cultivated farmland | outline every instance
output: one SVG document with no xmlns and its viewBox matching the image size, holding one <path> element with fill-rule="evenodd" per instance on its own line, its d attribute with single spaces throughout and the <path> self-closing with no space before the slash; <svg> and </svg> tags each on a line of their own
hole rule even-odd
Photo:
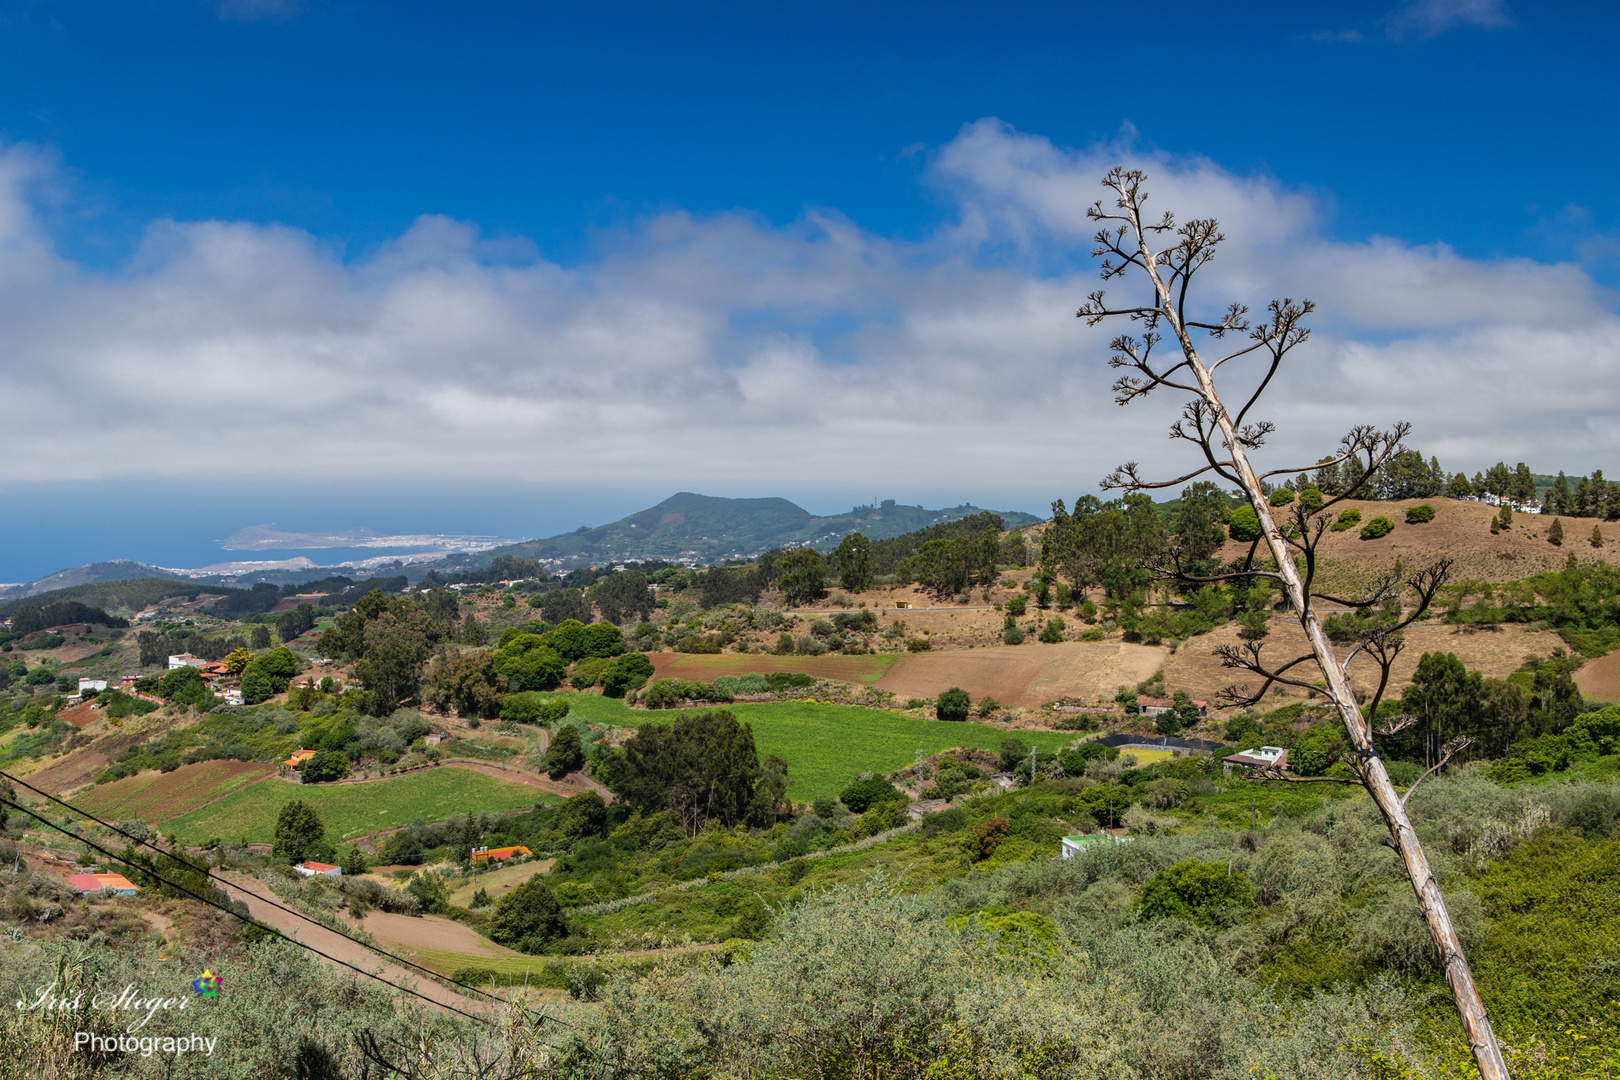
<svg viewBox="0 0 1620 1080">
<path fill-rule="evenodd" d="M 445 767 L 405 776 L 354 784 L 298 785 L 276 780 L 262 782 L 169 822 L 164 829 L 184 843 L 196 843 L 212 838 L 266 842 L 272 840 L 277 815 L 284 804 L 298 798 L 315 808 L 325 822 L 328 838 L 338 842 L 384 829 L 406 826 L 415 821 L 442 821 L 454 815 L 527 809 L 538 803 L 560 803 L 560 798 L 524 785 L 500 781 L 468 769 Z"/>
<path fill-rule="evenodd" d="M 228 760 L 211 760 L 186 765 L 167 773 L 145 773 L 97 786 L 83 793 L 76 801 L 80 807 L 103 818 L 128 820 L 137 819 L 151 823 L 163 822 L 195 810 L 273 775 L 276 767 L 265 763 Z"/>
<path fill-rule="evenodd" d="M 777 754 L 789 763 L 789 798 L 804 802 L 823 795 L 835 795 L 861 772 L 888 773 L 913 764 L 918 750 L 927 756 L 954 747 L 997 748 L 1010 733 L 1047 750 L 1065 747 L 1077 738 L 1073 733 L 1005 729 L 988 724 L 945 722 L 892 711 L 806 702 L 777 702 L 726 706 L 740 721 L 751 725 L 760 755 Z M 650 722 L 671 722 L 677 713 L 631 710 L 619 701 L 594 695 L 564 694 L 573 710 L 585 719 L 634 728 Z"/>
<path fill-rule="evenodd" d="M 692 681 L 711 681 L 717 677 L 750 673 L 795 672 L 832 680 L 873 685 L 895 666 L 906 662 L 905 654 L 832 655 L 816 656 L 758 654 L 689 654 L 664 652 L 649 654 L 658 677 L 676 677 Z"/>
</svg>

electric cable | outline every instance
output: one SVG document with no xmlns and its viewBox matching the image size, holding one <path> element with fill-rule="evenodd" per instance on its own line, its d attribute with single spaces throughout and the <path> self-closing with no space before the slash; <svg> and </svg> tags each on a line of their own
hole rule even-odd
<svg viewBox="0 0 1620 1080">
<path fill-rule="evenodd" d="M 392 987 L 482 1022 L 489 1021 L 423 995 L 321 951 L 249 916 L 244 916 L 233 910 L 165 879 L 154 871 L 49 821 L 21 804 L 0 797 L 2 802 L 122 864 L 146 874 L 164 884 L 249 924 Z M 414 962 L 327 926 L 309 915 L 217 876 L 206 868 L 194 867 L 211 881 L 228 888 L 234 888 L 293 916 L 320 927 L 395 963 L 421 972 L 436 980 L 441 980 L 503 1005 L 514 1005 L 535 1016 L 558 1023 L 557 1018 L 530 1010 L 501 996 L 441 974 Z M 107 822 L 8 773 L 0 770 L 0 776 L 34 793 L 139 845 L 171 858 L 172 854 Z"/>
</svg>

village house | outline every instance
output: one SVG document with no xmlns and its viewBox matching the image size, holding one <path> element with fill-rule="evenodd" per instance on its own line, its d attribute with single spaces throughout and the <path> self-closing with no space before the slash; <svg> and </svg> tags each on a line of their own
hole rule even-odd
<svg viewBox="0 0 1620 1080">
<path fill-rule="evenodd" d="M 310 860 L 297 864 L 293 867 L 297 872 L 307 877 L 322 876 L 335 878 L 343 876 L 340 866 Z"/>
<path fill-rule="evenodd" d="M 104 889 L 110 889 L 119 895 L 135 895 L 138 890 L 137 886 L 119 873 L 81 873 L 72 875 L 68 879 L 69 887 L 76 893 L 81 895 L 97 892 Z"/>
<path fill-rule="evenodd" d="M 1286 748 L 1270 746 L 1264 746 L 1247 750 L 1223 758 L 1223 773 L 1230 775 L 1235 768 L 1249 769 L 1270 768 L 1286 769 L 1288 752 Z"/>
<path fill-rule="evenodd" d="M 200 669 L 209 664 L 206 660 L 186 652 L 179 654 L 172 654 L 168 656 L 168 670 L 173 671 L 185 667 L 190 667 Z"/>
</svg>

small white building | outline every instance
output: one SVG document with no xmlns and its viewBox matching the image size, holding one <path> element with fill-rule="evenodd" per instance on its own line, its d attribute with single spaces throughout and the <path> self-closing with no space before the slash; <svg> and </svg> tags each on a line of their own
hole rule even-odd
<svg viewBox="0 0 1620 1080">
<path fill-rule="evenodd" d="M 1258 748 L 1245 750 L 1237 754 L 1227 756 L 1223 760 L 1225 772 L 1231 772 L 1233 768 L 1271 768 L 1286 769 L 1288 753 L 1286 748 L 1270 746 L 1262 746 Z"/>
<path fill-rule="evenodd" d="M 109 684 L 107 680 L 101 680 L 83 677 L 78 679 L 78 689 L 81 696 L 87 692 L 97 693 L 106 690 Z"/>
<path fill-rule="evenodd" d="M 241 689 L 224 689 L 221 695 L 226 705 L 231 706 L 240 706 L 244 704 L 243 695 Z"/>
<path fill-rule="evenodd" d="M 306 861 L 295 866 L 294 870 L 307 877 L 324 876 L 335 878 L 343 876 L 340 866 L 314 861 Z"/>
<path fill-rule="evenodd" d="M 172 671 L 185 667 L 202 668 L 209 662 L 204 659 L 188 653 L 168 655 L 168 670 Z"/>
</svg>

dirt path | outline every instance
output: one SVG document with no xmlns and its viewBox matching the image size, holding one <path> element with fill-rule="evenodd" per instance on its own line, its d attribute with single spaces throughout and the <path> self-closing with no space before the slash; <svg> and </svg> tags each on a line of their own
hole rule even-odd
<svg viewBox="0 0 1620 1080">
<path fill-rule="evenodd" d="M 231 898 L 245 902 L 252 917 L 337 959 L 378 975 L 396 986 L 413 989 L 434 1003 L 465 1011 L 476 1011 L 480 1003 L 405 968 L 381 958 L 375 953 L 342 934 L 296 917 L 264 898 L 273 896 L 267 884 L 236 873 L 225 872 L 220 875 L 228 884 L 227 891 Z M 452 923 L 470 935 L 474 932 Z"/>
</svg>

